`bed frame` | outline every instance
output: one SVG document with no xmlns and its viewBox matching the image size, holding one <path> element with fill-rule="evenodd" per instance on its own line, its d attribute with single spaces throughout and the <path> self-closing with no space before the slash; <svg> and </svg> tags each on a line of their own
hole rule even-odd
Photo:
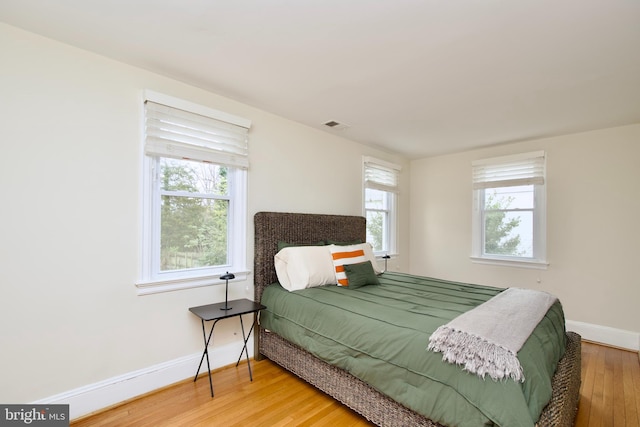
<svg viewBox="0 0 640 427">
<path fill-rule="evenodd" d="M 258 328 L 255 338 L 255 358 L 259 360 L 266 357 L 328 394 L 360 414 L 373 423 L 380 426 L 441 426 L 436 423 L 394 401 L 345 371 L 326 363 L 299 347 L 285 340 L 276 334 Z M 311 243 L 327 239 L 341 241 L 366 240 L 366 218 L 355 216 L 268 212 L 260 212 L 254 215 L 255 235 L 254 281 L 255 291 L 255 301 L 260 301 L 264 288 L 277 281 L 273 260 L 280 240 L 290 243 Z M 537 426 L 573 426 L 579 399 L 581 360 L 581 338 L 577 333 L 567 332 L 567 348 L 553 378 L 553 392 L 551 400 L 543 411 Z"/>
</svg>

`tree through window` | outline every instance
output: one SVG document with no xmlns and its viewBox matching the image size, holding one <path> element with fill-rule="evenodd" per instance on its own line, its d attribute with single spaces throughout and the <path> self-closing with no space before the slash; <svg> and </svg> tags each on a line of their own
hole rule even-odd
<svg viewBox="0 0 640 427">
<path fill-rule="evenodd" d="M 227 168 L 211 164 L 164 158 L 160 158 L 161 189 L 160 244 L 160 271 L 165 271 L 195 268 L 223 266 L 229 264 L 228 247 L 228 227 L 230 198 L 228 193 Z"/>
</svg>

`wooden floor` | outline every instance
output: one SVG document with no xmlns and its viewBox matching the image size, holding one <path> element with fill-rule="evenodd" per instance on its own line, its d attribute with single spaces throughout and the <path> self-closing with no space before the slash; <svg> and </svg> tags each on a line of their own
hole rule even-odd
<svg viewBox="0 0 640 427">
<path fill-rule="evenodd" d="M 579 427 L 606 426 L 640 426 L 640 364 L 637 353 L 619 350 L 583 342 L 582 349 L 582 379 L 580 403 L 575 425 Z"/>
<path fill-rule="evenodd" d="M 100 413 L 72 422 L 71 427 L 93 426 L 304 426 L 371 426 L 365 419 L 268 360 L 252 363 L 254 381 L 250 383 L 246 364 L 213 372 L 215 398 L 211 399 L 207 376 L 201 376 L 197 382 L 185 381 Z M 582 348 L 582 381 L 580 405 L 576 421 L 576 427 L 611 426 L 635 427 L 640 426 L 640 364 L 636 353 L 614 349 L 584 342 Z"/>
</svg>

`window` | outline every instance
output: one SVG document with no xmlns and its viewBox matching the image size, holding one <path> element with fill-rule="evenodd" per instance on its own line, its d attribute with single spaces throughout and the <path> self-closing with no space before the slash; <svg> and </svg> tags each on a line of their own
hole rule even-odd
<svg viewBox="0 0 640 427">
<path fill-rule="evenodd" d="M 248 137 L 249 121 L 185 101 L 152 92 L 146 92 L 144 106 L 145 121 L 144 146 L 143 223 L 141 279 L 137 284 L 139 295 L 207 285 L 220 282 L 219 277 L 227 271 L 234 272 L 239 279 L 246 275 L 246 178 L 248 166 Z"/>
<path fill-rule="evenodd" d="M 396 165 L 365 156 L 364 161 L 364 211 L 367 222 L 367 241 L 372 244 L 375 255 L 395 254 L 397 247 L 396 237 L 397 233 L 397 204 L 398 182 L 400 167 Z"/>
<path fill-rule="evenodd" d="M 545 179 L 545 152 L 535 152 L 476 161 L 472 163 L 473 177 L 473 228 L 472 257 L 475 261 L 509 265 L 516 265 L 539 268 L 546 268 L 546 202 Z"/>
</svg>

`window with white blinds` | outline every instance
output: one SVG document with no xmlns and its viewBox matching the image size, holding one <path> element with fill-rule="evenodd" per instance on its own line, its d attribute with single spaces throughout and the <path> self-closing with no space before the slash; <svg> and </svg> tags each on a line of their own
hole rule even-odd
<svg viewBox="0 0 640 427">
<path fill-rule="evenodd" d="M 496 187 L 503 187 L 523 185 L 544 185 L 545 155 L 543 151 L 524 154 L 476 161 L 472 162 L 473 168 L 473 188 L 476 189 Z"/>
<path fill-rule="evenodd" d="M 232 271 L 238 279 L 246 278 L 246 222 L 247 170 L 249 166 L 249 148 L 248 135 L 251 121 L 187 101 L 148 91 L 144 98 L 143 229 L 142 244 L 141 276 L 137 284 L 139 294 L 155 293 L 220 283 L 219 276 Z"/>
<path fill-rule="evenodd" d="M 399 166 L 367 157 L 364 162 L 365 187 L 386 191 L 397 192 L 398 186 L 398 179 L 400 168 Z"/>
<path fill-rule="evenodd" d="M 508 156 L 472 161 L 473 214 L 472 259 L 479 262 L 540 268 L 546 268 L 546 192 L 545 187 L 546 159 L 544 150 Z"/>
<path fill-rule="evenodd" d="M 397 201 L 398 195 L 400 166 L 370 157 L 364 157 L 363 162 L 364 201 L 363 209 L 367 222 L 367 241 L 372 244 L 374 251 L 377 255 L 396 254 L 397 242 Z"/>
<path fill-rule="evenodd" d="M 191 159 L 210 162 L 233 167 L 248 168 L 248 132 L 251 122 L 225 115 L 228 121 L 217 119 L 216 110 L 209 110 L 207 115 L 165 105 L 146 99 L 145 104 L 145 154 L 165 157 Z M 199 111 L 207 111 L 200 107 Z"/>
</svg>

